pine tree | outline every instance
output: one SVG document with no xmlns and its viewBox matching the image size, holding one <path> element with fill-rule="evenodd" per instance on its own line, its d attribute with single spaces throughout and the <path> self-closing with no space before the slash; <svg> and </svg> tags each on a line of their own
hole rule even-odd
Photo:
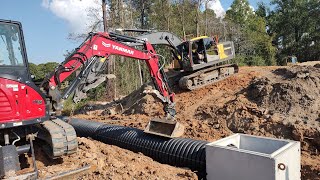
<svg viewBox="0 0 320 180">
<path fill-rule="evenodd" d="M 273 11 L 271 11 L 269 18 L 270 29 L 270 33 L 272 33 L 276 36 L 274 41 L 279 49 L 278 54 L 278 60 L 281 64 L 289 56 L 298 56 L 298 61 L 319 60 L 320 58 L 320 42 L 319 44 L 320 38 L 320 1 L 318 0 L 295 0 L 287 1 L 273 0 L 272 3 L 275 7 Z"/>
<path fill-rule="evenodd" d="M 276 49 L 272 45 L 272 37 L 268 35 L 267 30 L 267 26 L 266 21 L 264 18 L 257 15 L 250 6 L 249 2 L 246 0 L 235 0 L 226 14 L 226 19 L 236 24 L 240 27 L 240 34 L 232 35 L 231 33 L 232 39 L 235 43 L 240 62 L 249 65 L 275 65 L 275 53 Z"/>
</svg>

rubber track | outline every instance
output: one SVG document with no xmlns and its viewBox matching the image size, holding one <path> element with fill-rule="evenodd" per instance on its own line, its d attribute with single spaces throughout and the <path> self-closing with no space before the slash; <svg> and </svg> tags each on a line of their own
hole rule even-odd
<svg viewBox="0 0 320 180">
<path fill-rule="evenodd" d="M 48 151 L 49 156 L 52 156 L 52 158 L 56 158 L 65 155 L 71 154 L 75 152 L 76 152 L 78 145 L 76 134 L 74 128 L 70 125 L 59 119 L 54 119 L 56 120 L 49 121 L 45 121 L 42 125 L 46 132 L 50 134 L 49 136 L 41 137 L 40 138 L 45 140 L 51 146 Z"/>
<path fill-rule="evenodd" d="M 56 120 L 51 120 L 63 129 L 65 134 L 65 149 L 64 153 L 68 155 L 76 152 L 78 147 L 78 145 L 77 136 L 74 128 L 69 124 L 59 119 L 54 119 Z"/>
<path fill-rule="evenodd" d="M 187 80 L 198 76 L 204 73 L 211 71 L 217 70 L 221 68 L 230 67 L 234 67 L 235 69 L 235 70 L 234 74 L 238 73 L 237 65 L 231 64 L 225 64 L 227 65 L 216 66 L 206 69 L 201 70 L 189 75 L 183 77 L 178 81 L 187 81 Z M 219 78 L 215 80 L 208 81 L 205 83 L 200 85 L 189 87 L 184 86 L 182 87 L 179 82 L 179 84 L 180 88 L 185 89 L 192 90 L 196 89 L 212 84 L 220 81 L 233 75 L 232 73 L 231 75 L 227 76 L 218 76 Z"/>
</svg>

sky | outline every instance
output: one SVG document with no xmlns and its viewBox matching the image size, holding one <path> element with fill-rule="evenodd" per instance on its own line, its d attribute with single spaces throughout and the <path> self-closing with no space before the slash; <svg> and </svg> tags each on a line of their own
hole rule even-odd
<svg viewBox="0 0 320 180">
<path fill-rule="evenodd" d="M 0 13 L 0 19 L 13 20 L 20 21 L 22 24 L 26 45 L 29 62 L 36 63 L 36 64 L 55 61 L 59 63 L 64 60 L 64 55 L 68 49 L 70 51 L 79 46 L 80 42 L 75 42 L 67 38 L 69 33 L 73 33 L 82 32 L 87 23 L 90 19 L 85 12 L 86 8 L 97 8 L 97 0 L 81 0 L 83 1 L 75 0 L 1 0 Z M 210 6 L 216 13 L 222 16 L 224 12 L 229 8 L 233 1 L 234 0 L 213 0 Z M 252 7 L 255 9 L 258 2 L 262 1 L 268 4 L 270 0 L 249 0 Z"/>
</svg>

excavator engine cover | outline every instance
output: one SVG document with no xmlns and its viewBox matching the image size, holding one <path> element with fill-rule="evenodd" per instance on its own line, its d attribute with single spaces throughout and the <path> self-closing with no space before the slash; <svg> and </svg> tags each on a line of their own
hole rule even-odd
<svg viewBox="0 0 320 180">
<path fill-rule="evenodd" d="M 176 121 L 172 120 L 162 119 L 152 119 L 148 124 L 144 131 L 145 133 L 152 134 L 164 137 L 173 138 L 182 136 L 184 133 L 184 126 L 180 123 Z"/>
</svg>

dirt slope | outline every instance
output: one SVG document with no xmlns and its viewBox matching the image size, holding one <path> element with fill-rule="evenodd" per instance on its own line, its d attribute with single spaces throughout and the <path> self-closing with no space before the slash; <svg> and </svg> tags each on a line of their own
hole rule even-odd
<svg viewBox="0 0 320 180">
<path fill-rule="evenodd" d="M 320 102 L 319 98 L 320 90 L 320 69 L 318 65 L 302 67 L 298 66 L 282 68 L 276 67 L 243 67 L 237 75 L 210 86 L 192 91 L 182 91 L 175 87 L 176 99 L 177 119 L 186 126 L 186 137 L 204 140 L 213 141 L 237 132 L 263 136 L 290 139 L 301 141 L 302 149 L 302 179 L 320 179 L 320 157 L 319 153 L 320 147 L 319 121 L 320 115 L 319 110 Z M 96 166 L 96 170 L 90 172 L 81 177 L 85 179 L 114 178 L 135 179 L 174 179 L 181 178 L 196 179 L 195 174 L 189 171 L 160 164 L 141 154 L 134 153 L 112 146 L 103 144 L 99 142 L 80 138 L 80 153 L 64 158 L 62 165 L 42 166 L 43 175 L 55 173 L 55 168 L 64 167 L 76 167 L 88 162 Z M 161 103 L 152 95 L 144 95 L 143 88 L 135 92 L 131 96 L 114 103 L 105 105 L 96 105 L 92 104 L 85 107 L 77 117 L 100 121 L 110 124 L 118 124 L 140 128 L 144 128 L 151 117 L 159 117 L 163 115 Z M 115 114 L 121 110 L 122 114 Z"/>
<path fill-rule="evenodd" d="M 61 159 L 49 160 L 43 152 L 38 148 L 36 148 L 37 160 L 37 164 L 39 171 L 40 178 L 51 177 L 63 172 L 70 171 L 87 165 L 91 166 L 90 170 L 78 174 L 72 177 L 67 177 L 64 179 L 132 179 L 168 179 L 172 180 L 179 179 L 198 179 L 195 173 L 186 169 L 178 168 L 156 162 L 140 153 L 135 153 L 115 146 L 109 145 L 87 138 L 78 138 L 79 144 L 78 152 L 69 156 L 66 156 Z M 32 171 L 30 167 L 23 170 L 24 172 Z M 29 163 L 31 163 L 31 158 L 27 157 Z"/>
</svg>

